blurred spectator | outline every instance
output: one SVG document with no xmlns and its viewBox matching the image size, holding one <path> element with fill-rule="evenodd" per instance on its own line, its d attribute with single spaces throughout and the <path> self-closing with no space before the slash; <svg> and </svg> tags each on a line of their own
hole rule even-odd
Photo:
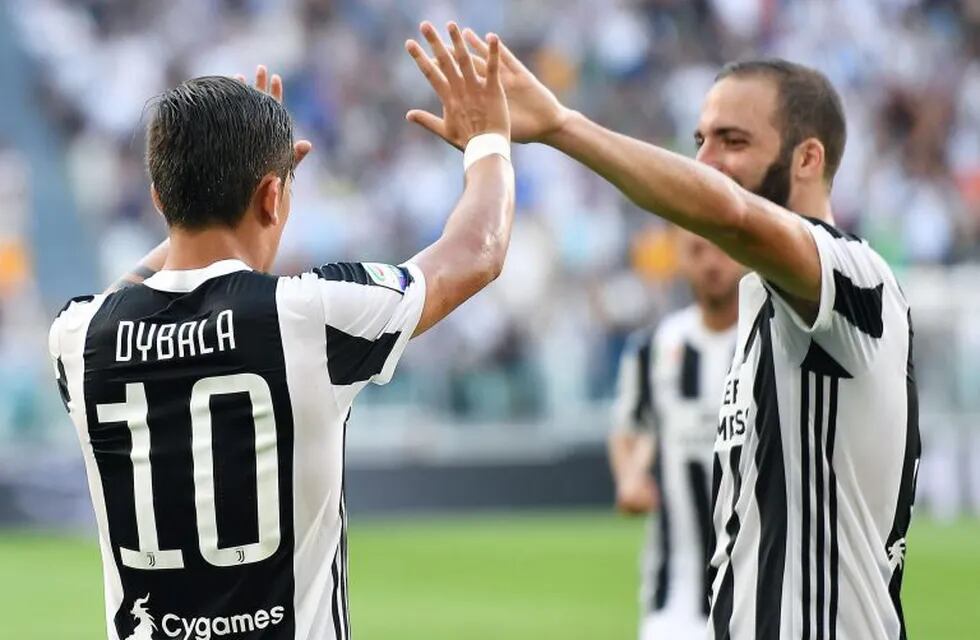
<svg viewBox="0 0 980 640">
<path fill-rule="evenodd" d="M 845 100 L 851 135 L 834 197 L 840 223 L 864 235 L 894 263 L 939 264 L 980 259 L 980 3 L 969 0 L 803 0 L 788 3 L 763 0 L 587 0 L 489 3 L 478 0 L 173 0 L 10 0 L 25 44 L 43 68 L 38 90 L 53 122 L 64 134 L 71 180 L 79 209 L 101 238 L 101 265 L 107 283 L 164 235 L 163 223 L 151 207 L 142 160 L 141 118 L 148 98 L 191 75 L 249 73 L 261 61 L 285 77 L 287 105 L 316 150 L 298 174 L 293 218 L 284 241 L 280 267 L 289 273 L 319 262 L 349 259 L 402 261 L 436 237 L 460 187 L 459 154 L 403 122 L 407 108 L 434 103 L 401 45 L 422 19 L 458 19 L 482 31 L 495 29 L 577 108 L 613 127 L 689 153 L 700 102 L 719 64 L 734 57 L 771 53 L 817 66 L 830 76 Z M 461 416 L 496 418 L 574 413 L 577 404 L 608 393 L 622 337 L 631 328 L 648 322 L 684 296 L 673 284 L 673 260 L 657 219 L 639 213 L 592 174 L 548 149 L 532 146 L 517 150 L 519 212 L 512 253 L 501 281 L 432 332 L 445 354 L 446 367 L 409 356 L 401 373 L 431 381 L 427 402 Z M 0 254 L 0 273 L 10 260 Z"/>
</svg>

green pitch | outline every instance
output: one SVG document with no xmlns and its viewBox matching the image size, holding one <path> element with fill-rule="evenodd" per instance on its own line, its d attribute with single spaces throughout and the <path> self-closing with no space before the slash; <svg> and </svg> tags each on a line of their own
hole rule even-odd
<svg viewBox="0 0 980 640">
<path fill-rule="evenodd" d="M 636 552 L 643 534 L 642 522 L 600 513 L 561 513 L 518 517 L 484 516 L 397 521 L 353 519 L 350 548 L 352 622 L 357 640 L 486 640 L 502 638 L 513 640 L 633 639 L 636 619 Z M 95 640 L 104 638 L 100 567 L 96 545 L 89 539 L 8 533 L 0 535 L 0 637 L 39 640 Z M 947 527 L 919 519 L 910 536 L 905 601 L 911 639 L 960 640 L 976 637 L 980 616 L 980 521 L 964 521 Z"/>
</svg>

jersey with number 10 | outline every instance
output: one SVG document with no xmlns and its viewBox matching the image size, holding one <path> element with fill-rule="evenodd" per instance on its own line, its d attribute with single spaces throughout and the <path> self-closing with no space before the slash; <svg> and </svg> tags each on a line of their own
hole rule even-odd
<svg viewBox="0 0 980 640">
<path fill-rule="evenodd" d="M 345 427 L 352 401 L 368 382 L 387 383 L 418 322 L 425 297 L 425 281 L 416 266 L 351 263 L 325 265 L 299 277 L 277 277 L 255 272 L 239 261 L 225 260 L 197 270 L 160 272 L 139 286 L 71 301 L 55 320 L 50 333 L 50 348 L 60 390 L 79 437 L 98 526 L 103 563 L 108 636 L 112 640 L 154 640 L 163 638 L 320 640 L 348 638 L 346 521 L 343 485 Z"/>
</svg>

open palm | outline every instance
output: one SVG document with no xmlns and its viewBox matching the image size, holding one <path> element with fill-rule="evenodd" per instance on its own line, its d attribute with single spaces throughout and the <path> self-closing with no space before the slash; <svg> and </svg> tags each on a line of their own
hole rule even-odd
<svg viewBox="0 0 980 640">
<path fill-rule="evenodd" d="M 500 47 L 501 62 L 500 69 L 500 76 L 507 98 L 511 121 L 511 137 L 516 142 L 546 142 L 548 137 L 561 128 L 568 116 L 569 110 L 564 107 L 553 93 L 501 42 Z M 476 52 L 476 70 L 481 76 L 486 74 L 486 61 L 489 54 L 489 45 L 470 29 L 465 29 L 463 34 L 467 42 Z"/>
</svg>

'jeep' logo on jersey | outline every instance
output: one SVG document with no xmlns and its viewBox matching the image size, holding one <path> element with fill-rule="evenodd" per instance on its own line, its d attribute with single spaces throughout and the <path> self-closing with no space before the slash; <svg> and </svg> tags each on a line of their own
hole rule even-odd
<svg viewBox="0 0 980 640">
<path fill-rule="evenodd" d="M 211 640 L 215 638 L 233 638 L 240 634 L 250 633 L 280 624 L 285 616 L 285 607 L 276 605 L 268 610 L 261 609 L 251 612 L 228 616 L 187 618 L 171 613 L 163 614 L 158 628 L 154 618 L 145 606 L 151 597 L 148 593 L 146 597 L 136 600 L 130 613 L 136 619 L 137 624 L 132 634 L 124 640 L 159 640 L 163 638 L 178 638 L 182 640 Z"/>
<path fill-rule="evenodd" d="M 733 372 L 726 377 L 724 385 L 723 398 L 723 404 L 720 410 L 715 445 L 715 450 L 724 450 L 743 444 L 746 431 L 750 424 L 752 404 L 751 390 L 747 388 L 740 375 L 742 366 L 736 365 Z"/>
</svg>

